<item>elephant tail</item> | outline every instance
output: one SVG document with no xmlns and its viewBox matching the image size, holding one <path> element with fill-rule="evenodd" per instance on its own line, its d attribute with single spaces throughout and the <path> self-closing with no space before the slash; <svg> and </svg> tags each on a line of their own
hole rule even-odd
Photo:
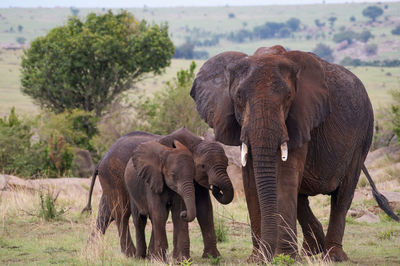
<svg viewBox="0 0 400 266">
<path fill-rule="evenodd" d="M 378 204 L 380 208 L 386 212 L 393 220 L 400 222 L 400 221 L 399 217 L 395 214 L 389 204 L 389 202 L 385 196 L 378 191 L 365 165 L 363 163 L 362 170 L 366 176 L 372 188 L 372 192 L 374 197 Z"/>
<path fill-rule="evenodd" d="M 98 175 L 98 169 L 101 162 L 101 160 L 96 167 L 94 171 L 92 176 L 91 183 L 89 191 L 89 196 L 88 201 L 86 207 L 85 206 L 81 212 L 82 214 L 86 212 L 88 212 L 90 215 L 92 211 L 91 205 L 91 201 L 93 190 L 97 175 Z"/>
</svg>

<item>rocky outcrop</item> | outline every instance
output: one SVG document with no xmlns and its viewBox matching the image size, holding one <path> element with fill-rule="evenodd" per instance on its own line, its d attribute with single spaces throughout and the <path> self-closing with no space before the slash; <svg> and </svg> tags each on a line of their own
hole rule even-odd
<svg viewBox="0 0 400 266">
<path fill-rule="evenodd" d="M 7 175 L 0 175 L 0 191 L 7 191 L 11 192 L 20 190 L 36 192 L 37 191 L 45 191 L 49 190 L 54 192 L 56 194 L 60 193 L 66 196 L 71 196 L 79 194 L 82 195 L 87 195 L 90 185 L 92 179 L 84 178 L 67 178 L 45 179 L 37 179 L 31 180 L 19 178 L 15 176 Z M 97 181 L 94 188 L 94 194 L 101 193 L 101 185 Z"/>
</svg>

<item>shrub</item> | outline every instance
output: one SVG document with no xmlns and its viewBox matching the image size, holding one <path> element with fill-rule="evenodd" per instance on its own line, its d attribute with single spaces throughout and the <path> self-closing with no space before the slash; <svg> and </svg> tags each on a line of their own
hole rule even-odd
<svg viewBox="0 0 400 266">
<path fill-rule="evenodd" d="M 227 241 L 228 229 L 224 223 L 223 219 L 219 218 L 215 215 L 214 218 L 214 223 L 216 236 L 217 242 L 223 242 Z"/>
<path fill-rule="evenodd" d="M 41 120 L 40 133 L 42 139 L 47 139 L 54 135 L 60 136 L 70 145 L 91 151 L 95 150 L 91 143 L 91 140 L 98 132 L 96 125 L 98 120 L 92 112 L 86 112 L 75 108 L 74 110 L 68 111 L 58 114 L 46 113 L 42 114 Z"/>
<path fill-rule="evenodd" d="M 195 59 L 207 59 L 208 57 L 208 53 L 205 51 L 194 51 L 195 45 L 193 42 L 187 42 L 178 47 L 176 47 L 175 52 L 173 58 Z"/>
<path fill-rule="evenodd" d="M 273 260 L 271 262 L 272 265 L 285 265 L 283 266 L 289 265 L 293 265 L 296 261 L 288 255 L 282 254 L 280 254 L 273 258 Z"/>
<path fill-rule="evenodd" d="M 330 61 L 328 62 L 333 62 L 334 59 L 333 54 L 333 50 L 328 46 L 324 44 L 320 43 L 319 43 L 313 51 L 313 53 L 314 53 L 319 56 L 325 60 Z"/>
<path fill-rule="evenodd" d="M 359 35 L 358 33 L 357 39 L 364 43 L 368 42 L 369 39 L 374 37 L 370 31 L 369 30 L 366 30 L 362 31 Z"/>
<path fill-rule="evenodd" d="M 45 155 L 45 150 L 46 148 L 44 144 L 40 142 L 35 144 L 31 144 L 31 139 L 33 135 L 32 130 L 32 124 L 33 122 L 26 119 L 19 118 L 16 113 L 13 106 L 8 117 L 0 118 L 0 171 L 6 174 L 12 174 L 29 177 L 36 177 L 44 174 L 46 162 Z"/>
<path fill-rule="evenodd" d="M 344 31 L 336 34 L 333 36 L 333 41 L 337 43 L 339 43 L 346 40 L 349 44 L 352 43 L 353 39 L 356 39 L 358 36 L 356 32 L 349 30 L 348 31 Z"/>
<path fill-rule="evenodd" d="M 16 39 L 17 43 L 22 45 L 25 44 L 26 40 L 26 38 L 22 37 L 17 37 Z"/>
<path fill-rule="evenodd" d="M 353 16 L 351 16 L 349 20 L 352 22 L 355 22 L 356 20 L 357 19 Z"/>
<path fill-rule="evenodd" d="M 395 35 L 400 35 L 400 26 L 399 24 L 396 28 L 391 31 L 392 34 Z"/>
<path fill-rule="evenodd" d="M 220 264 L 222 257 L 220 256 L 218 256 L 215 258 L 210 255 L 208 255 L 210 265 L 220 265 Z"/>
<path fill-rule="evenodd" d="M 38 216 L 46 221 L 57 220 L 61 218 L 61 217 L 65 212 L 65 210 L 61 208 L 60 210 L 57 210 L 55 204 L 58 194 L 54 199 L 52 196 L 50 192 L 47 192 L 45 196 L 41 191 L 39 195 L 40 197 L 40 208 Z"/>
<path fill-rule="evenodd" d="M 174 79 L 166 83 L 166 87 L 164 91 L 157 93 L 152 97 L 142 97 L 134 104 L 137 119 L 138 129 L 151 132 L 158 134 L 167 134 L 183 126 L 184 126 L 191 131 L 198 134 L 205 132 L 208 127 L 205 124 L 200 118 L 196 110 L 195 104 L 189 94 L 195 76 L 194 72 L 196 65 L 193 61 L 189 70 L 183 70 L 179 71 Z"/>
<path fill-rule="evenodd" d="M 365 51 L 366 54 L 372 56 L 370 55 L 375 55 L 377 52 L 378 46 L 375 44 L 368 44 L 367 46 L 366 44 Z"/>
<path fill-rule="evenodd" d="M 228 17 L 231 19 L 235 18 L 235 14 L 234 13 L 230 13 L 229 12 Z"/>
</svg>

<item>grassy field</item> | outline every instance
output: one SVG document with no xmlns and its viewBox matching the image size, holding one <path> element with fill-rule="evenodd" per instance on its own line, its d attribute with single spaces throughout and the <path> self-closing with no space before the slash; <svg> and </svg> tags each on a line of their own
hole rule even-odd
<svg viewBox="0 0 400 266">
<path fill-rule="evenodd" d="M 0 85 L 0 116 L 6 115 L 12 106 L 15 106 L 18 112 L 25 114 L 34 114 L 39 112 L 39 109 L 28 96 L 23 95 L 20 90 L 19 72 L 21 51 L 12 51 L 0 50 Z M 361 79 L 367 90 L 374 107 L 375 108 L 386 105 L 390 102 L 391 98 L 389 91 L 400 88 L 400 67 L 392 68 L 368 67 L 350 67 L 349 69 Z M 176 72 L 182 69 L 188 69 L 192 61 L 188 60 L 174 59 L 170 67 L 168 67 L 163 75 L 154 77 L 150 75 L 140 82 L 135 84 L 135 88 L 130 93 L 135 95 L 140 94 L 145 94 L 149 95 L 155 92 L 163 89 L 166 81 L 170 80 L 176 76 Z M 200 60 L 196 60 L 197 70 L 200 68 L 204 61 Z"/>
<path fill-rule="evenodd" d="M 291 49 L 299 49 L 311 51 L 319 41 L 333 46 L 332 36 L 344 27 L 359 32 L 365 29 L 370 30 L 375 36 L 371 43 L 380 43 L 387 41 L 400 40 L 399 36 L 392 35 L 390 31 L 400 23 L 400 3 L 380 3 L 376 4 L 384 10 L 384 14 L 378 18 L 375 24 L 365 24 L 369 20 L 362 15 L 362 10 L 373 3 L 357 3 L 314 5 L 284 6 L 260 6 L 238 7 L 225 6 L 221 7 L 185 7 L 163 8 L 134 8 L 128 9 L 138 18 L 157 23 L 168 22 L 171 36 L 176 46 L 185 42 L 187 38 L 197 30 L 200 35 L 207 36 L 207 34 L 224 34 L 243 29 L 251 30 L 256 26 L 262 25 L 267 21 L 284 22 L 293 17 L 300 18 L 303 31 L 296 33 L 291 38 L 279 39 L 280 43 Z M 39 36 L 45 35 L 51 28 L 64 24 L 72 14 L 69 8 L 30 8 L 9 8 L 0 10 L 0 43 L 16 43 L 17 37 L 24 37 L 28 42 Z M 195 48 L 201 50 L 206 50 L 211 56 L 226 50 L 239 50 L 251 54 L 258 46 L 269 46 L 271 42 L 276 43 L 278 39 L 244 43 L 240 44 L 229 42 L 224 39 L 216 46 Z M 338 18 L 333 26 L 325 28 L 326 39 L 306 38 L 310 34 L 314 34 L 317 29 L 314 22 L 317 18 L 321 23 L 329 24 L 328 18 L 332 16 Z M 84 17 L 90 12 L 102 13 L 108 10 L 100 8 L 91 9 L 82 8 L 77 16 Z M 390 58 L 396 55 L 391 53 L 382 53 L 379 57 Z M 349 21 L 352 16 L 356 19 L 353 23 Z M 233 14 L 235 18 L 229 18 L 229 14 Z M 22 30 L 18 31 L 18 26 L 22 26 Z"/>
<path fill-rule="evenodd" d="M 88 235 L 94 227 L 99 196 L 94 197 L 94 213 L 90 216 L 80 215 L 80 211 L 86 201 L 85 195 L 60 196 L 55 204 L 57 209 L 63 208 L 68 211 L 57 220 L 47 222 L 38 217 L 40 206 L 39 194 L 25 191 L 17 191 L 12 194 L 0 196 L 0 265 L 24 265 L 28 264 L 45 265 L 51 264 L 98 265 L 108 265 L 149 264 L 149 261 L 137 260 L 124 257 L 120 251 L 117 231 L 115 224 L 111 224 L 104 238 L 98 238 L 94 244 L 87 245 Z M 348 216 L 344 242 L 344 248 L 351 260 L 337 265 L 394 265 L 400 263 L 398 253 L 400 245 L 400 224 L 389 220 L 382 216 L 381 221 L 375 224 L 359 223 Z M 227 241 L 217 244 L 222 256 L 220 263 L 225 265 L 244 264 L 251 251 L 251 241 L 248 216 L 244 198 L 237 196 L 233 202 L 225 207 L 213 202 L 216 215 L 222 222 L 223 226 L 227 231 Z M 190 225 L 191 247 L 191 255 L 195 265 L 210 264 L 211 260 L 201 258 L 203 247 L 201 233 L 196 222 Z M 329 209 L 329 196 L 318 196 L 313 198 L 311 202 L 313 210 L 323 224 L 325 231 L 327 226 Z M 304 257 L 300 264 L 323 265 L 328 263 L 321 260 L 320 255 L 312 258 Z M 172 248 L 172 224 L 168 222 L 167 229 L 170 251 Z M 376 203 L 369 201 L 354 204 L 365 208 Z M 148 241 L 151 228 L 147 227 L 146 232 Z M 131 234 L 134 239 L 134 229 L 131 222 Z M 301 243 L 301 231 L 299 227 L 299 243 Z"/>
</svg>

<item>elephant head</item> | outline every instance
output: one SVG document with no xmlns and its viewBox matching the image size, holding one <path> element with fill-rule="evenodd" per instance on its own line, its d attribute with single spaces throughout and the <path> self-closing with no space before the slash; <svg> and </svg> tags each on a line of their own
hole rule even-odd
<svg viewBox="0 0 400 266">
<path fill-rule="evenodd" d="M 149 141 L 138 146 L 133 153 L 132 160 L 134 168 L 137 169 L 138 177 L 140 179 L 144 179 L 151 189 L 153 193 L 160 194 L 164 191 L 165 185 L 180 195 L 184 201 L 187 210 L 181 212 L 181 218 L 188 222 L 194 221 L 196 214 L 195 198 L 193 176 L 194 178 L 195 170 L 192 154 L 185 146 L 178 141 L 174 141 L 175 148 L 171 148 L 161 144 L 157 141 Z"/>
<path fill-rule="evenodd" d="M 222 146 L 212 138 L 208 137 L 203 140 L 199 137 L 194 135 L 188 130 L 185 128 L 180 128 L 160 140 L 160 143 L 172 147 L 174 140 L 178 140 L 186 146 L 192 152 L 196 170 L 194 180 L 200 185 L 208 189 L 211 187 L 214 196 L 221 204 L 229 204 L 233 199 L 234 193 L 233 186 L 226 171 L 228 164 L 228 160 Z"/>
<path fill-rule="evenodd" d="M 200 116 L 214 129 L 216 140 L 228 145 L 242 145 L 242 163 L 245 167 L 247 156 L 251 156 L 253 163 L 254 172 L 261 213 L 261 239 L 264 243 L 266 254 L 274 254 L 276 248 L 278 227 L 277 208 L 277 164 L 282 163 L 290 156 L 290 151 L 298 148 L 311 139 L 311 130 L 319 125 L 329 113 L 328 89 L 325 83 L 325 77 L 322 65 L 314 55 L 297 51 L 286 52 L 283 47 L 274 47 L 267 49 L 259 49 L 255 55 L 251 56 L 238 52 L 225 52 L 217 55 L 206 61 L 199 71 L 193 84 L 190 94 L 195 101 Z"/>
</svg>

